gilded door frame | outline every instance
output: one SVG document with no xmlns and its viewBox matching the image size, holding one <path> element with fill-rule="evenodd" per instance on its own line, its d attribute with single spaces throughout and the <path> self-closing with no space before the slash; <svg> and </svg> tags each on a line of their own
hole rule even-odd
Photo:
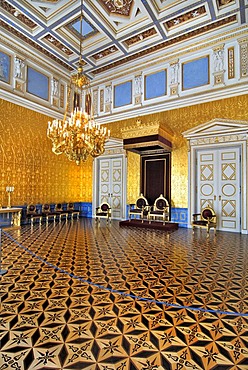
<svg viewBox="0 0 248 370">
<path fill-rule="evenodd" d="M 248 174 L 248 121 L 239 121 L 219 119 L 214 119 L 214 120 L 198 126 L 183 133 L 184 137 L 188 139 L 188 218 L 189 222 L 188 227 L 191 227 L 192 214 L 196 212 L 196 200 L 195 195 L 197 183 L 196 172 L 196 162 L 197 154 L 200 149 L 220 149 L 226 147 L 239 147 L 241 155 L 240 175 L 241 183 L 240 205 L 241 231 L 242 234 L 248 234 L 248 190 L 247 186 Z"/>
</svg>

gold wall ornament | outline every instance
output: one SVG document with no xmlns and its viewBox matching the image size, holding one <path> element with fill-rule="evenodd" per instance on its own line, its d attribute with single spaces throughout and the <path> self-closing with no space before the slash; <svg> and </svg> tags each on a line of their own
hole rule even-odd
<svg viewBox="0 0 248 370">
<path fill-rule="evenodd" d="M 244 38 L 238 39 L 239 44 L 240 48 L 240 74 L 241 78 L 246 77 L 248 76 L 248 38 L 246 37 Z"/>
<path fill-rule="evenodd" d="M 170 129 L 167 130 L 167 128 L 163 127 L 159 120 L 155 119 L 147 122 L 143 122 L 140 118 L 137 118 L 135 123 L 129 126 L 128 126 L 121 128 L 121 132 L 123 140 L 124 139 L 133 138 L 147 136 L 155 134 L 159 134 L 164 137 L 168 139 L 170 141 L 172 141 L 173 135 Z"/>
</svg>

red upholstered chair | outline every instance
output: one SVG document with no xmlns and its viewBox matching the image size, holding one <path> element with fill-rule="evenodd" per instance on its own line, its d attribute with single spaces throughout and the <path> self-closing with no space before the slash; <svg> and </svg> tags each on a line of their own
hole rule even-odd
<svg viewBox="0 0 248 370">
<path fill-rule="evenodd" d="M 198 227 L 207 229 L 207 237 L 209 237 L 209 232 L 211 228 L 214 228 L 214 234 L 216 234 L 217 220 L 216 215 L 214 211 L 211 207 L 206 207 L 200 212 L 202 213 L 193 214 L 192 227 L 194 233 L 195 226 L 196 227 Z"/>
<path fill-rule="evenodd" d="M 138 215 L 143 222 L 145 216 L 148 216 L 149 206 L 147 199 L 141 194 L 137 199 L 135 204 L 130 204 L 129 213 L 129 220 L 130 222 L 133 215 L 135 219 Z"/>
<path fill-rule="evenodd" d="M 164 225 L 165 221 L 169 221 L 169 204 L 166 198 L 164 198 L 162 194 L 155 200 L 153 207 L 149 212 L 148 215 L 149 222 L 153 221 L 151 220 L 162 219 Z"/>
<path fill-rule="evenodd" d="M 96 208 L 95 216 L 95 220 L 100 222 L 101 217 L 102 218 L 106 218 L 107 220 L 107 222 L 111 222 L 111 209 L 110 205 L 106 202 L 102 202 L 100 206 Z"/>
</svg>

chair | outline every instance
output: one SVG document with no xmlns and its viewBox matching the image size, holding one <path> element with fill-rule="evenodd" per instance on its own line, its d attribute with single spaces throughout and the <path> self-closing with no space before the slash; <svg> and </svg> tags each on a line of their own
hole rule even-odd
<svg viewBox="0 0 248 370">
<path fill-rule="evenodd" d="M 161 194 L 155 201 L 153 206 L 148 213 L 149 224 L 153 220 L 151 219 L 156 220 L 156 218 L 161 219 L 162 219 L 164 225 L 165 223 L 165 221 L 169 221 L 169 204 L 166 198 Z"/>
<path fill-rule="evenodd" d="M 129 213 L 129 221 L 131 221 L 132 214 L 133 215 L 135 219 L 138 215 L 139 216 L 142 221 L 143 223 L 144 216 L 148 216 L 149 206 L 147 199 L 141 194 L 138 199 L 137 199 L 135 204 L 130 204 Z"/>
<path fill-rule="evenodd" d="M 35 205 L 33 204 L 31 204 L 27 206 L 27 211 L 26 216 L 30 221 L 32 226 L 34 221 L 34 220 L 38 220 L 40 223 L 41 225 L 42 219 L 42 214 L 40 214 L 38 213 Z"/>
<path fill-rule="evenodd" d="M 72 219 L 75 214 L 77 216 L 77 220 L 78 218 L 79 220 L 80 210 L 75 210 L 74 208 L 74 204 L 71 202 L 67 204 L 67 210 L 66 208 L 67 214 L 71 216 Z"/>
<path fill-rule="evenodd" d="M 192 228 L 194 233 L 194 231 L 195 227 L 206 228 L 207 230 L 207 237 L 209 237 L 209 232 L 211 228 L 214 228 L 214 233 L 216 236 L 217 219 L 216 215 L 214 211 L 211 207 L 206 207 L 199 213 L 193 214 Z"/>
<path fill-rule="evenodd" d="M 61 221 L 61 218 L 64 216 L 67 222 L 68 216 L 68 212 L 64 210 L 61 203 L 57 203 L 55 206 L 55 211 L 57 214 L 59 218 L 59 221 Z"/>
<path fill-rule="evenodd" d="M 42 207 L 42 215 L 46 220 L 47 224 L 49 220 L 49 218 L 53 218 L 54 223 L 56 219 L 57 214 L 58 215 L 56 212 L 52 212 L 50 208 L 50 205 L 48 204 L 44 204 Z"/>
<path fill-rule="evenodd" d="M 106 202 L 102 202 L 100 206 L 96 208 L 95 216 L 95 220 L 100 222 L 100 218 L 106 218 L 107 220 L 107 222 L 111 222 L 111 209 L 110 205 Z"/>
</svg>

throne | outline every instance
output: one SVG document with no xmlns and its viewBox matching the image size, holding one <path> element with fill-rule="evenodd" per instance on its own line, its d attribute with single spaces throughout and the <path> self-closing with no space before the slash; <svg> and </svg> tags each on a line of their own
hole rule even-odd
<svg viewBox="0 0 248 370">
<path fill-rule="evenodd" d="M 155 220 L 157 219 L 155 218 L 162 219 L 164 225 L 165 221 L 169 221 L 169 204 L 166 198 L 161 194 L 155 201 L 153 206 L 151 210 L 149 211 L 148 215 L 149 223 L 151 223 L 152 219 Z"/>
<path fill-rule="evenodd" d="M 100 222 L 100 218 L 106 218 L 107 220 L 107 222 L 111 222 L 111 209 L 110 205 L 106 202 L 102 202 L 100 206 L 96 208 L 95 219 L 95 220 Z"/>
<path fill-rule="evenodd" d="M 214 228 L 214 234 L 216 235 L 217 220 L 216 215 L 214 211 L 211 207 L 206 207 L 199 213 L 193 214 L 193 219 L 191 224 L 192 226 L 193 232 L 196 227 L 204 228 L 207 229 L 207 237 L 209 237 L 209 232 L 211 228 Z"/>
<path fill-rule="evenodd" d="M 137 199 L 135 203 L 136 204 L 130 204 L 129 213 L 129 221 L 131 221 L 132 214 L 133 215 L 135 219 L 138 215 L 139 216 L 142 221 L 143 223 L 144 216 L 147 216 L 148 214 L 149 208 L 150 208 L 147 200 L 143 195 L 142 193 Z"/>
</svg>

